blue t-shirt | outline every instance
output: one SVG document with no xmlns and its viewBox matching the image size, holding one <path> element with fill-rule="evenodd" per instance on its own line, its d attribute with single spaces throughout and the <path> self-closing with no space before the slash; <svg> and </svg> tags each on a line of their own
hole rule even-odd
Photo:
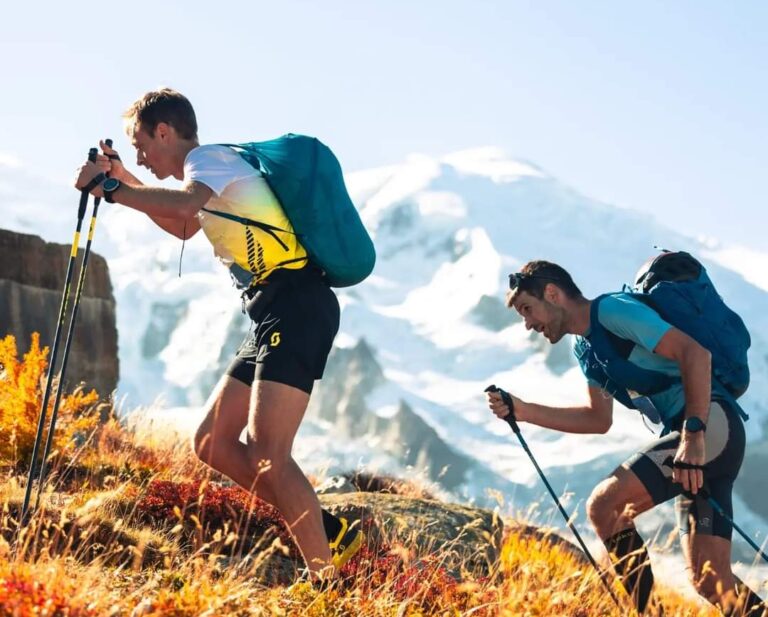
<svg viewBox="0 0 768 617">
<path fill-rule="evenodd" d="M 681 373 L 678 363 L 653 352 L 661 339 L 673 326 L 666 322 L 652 309 L 640 301 L 629 296 L 619 295 L 611 295 L 603 298 L 598 307 L 598 321 L 605 329 L 619 337 L 636 343 L 627 359 L 634 364 L 642 368 L 660 372 L 679 379 L 667 389 L 647 397 L 664 422 L 672 419 L 684 409 L 685 401 L 683 386 L 679 380 Z M 603 388 L 603 384 L 596 383 L 590 379 L 589 384 L 594 387 Z M 643 395 L 630 391 L 629 395 L 633 400 Z"/>
</svg>

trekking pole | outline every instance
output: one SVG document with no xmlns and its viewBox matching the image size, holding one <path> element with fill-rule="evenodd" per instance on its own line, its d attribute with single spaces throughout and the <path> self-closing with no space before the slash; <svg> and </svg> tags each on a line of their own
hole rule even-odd
<svg viewBox="0 0 768 617">
<path fill-rule="evenodd" d="M 66 273 L 59 314 L 50 356 L 46 383 L 32 455 L 21 515 L 20 528 L 25 525 L 33 483 L 38 452 L 43 433 L 54 373 L 60 339 L 69 298 L 75 262 L 79 246 L 81 229 L 90 191 L 83 189 L 80 198 L 76 228 L 74 235 L 70 257 Z M 95 162 L 98 152 L 97 148 L 90 148 L 87 160 Z"/>
<path fill-rule="evenodd" d="M 522 447 L 528 455 L 538 473 L 569 527 L 579 543 L 581 548 L 599 576 L 608 593 L 613 601 L 620 610 L 623 608 L 619 600 L 613 591 L 609 582 L 586 546 L 582 538 L 573 524 L 570 518 L 537 462 L 522 435 L 514 416 L 514 404 L 510 394 L 494 385 L 489 385 L 484 392 L 496 392 L 500 393 L 502 400 L 508 408 L 510 414 L 503 418 L 510 426 L 518 438 Z"/>
<path fill-rule="evenodd" d="M 38 489 L 35 504 L 35 510 L 39 507 L 40 497 L 44 486 L 47 467 L 47 461 L 53 440 L 54 431 L 63 390 L 64 380 L 79 307 L 85 280 L 92 242 L 96 224 L 101 198 L 95 197 L 88 236 L 81 264 L 76 291 L 73 303 L 71 316 L 58 379 L 58 386 L 53 406 L 49 429 L 41 461 L 40 474 L 38 480 Z M 112 139 L 106 139 L 104 144 L 111 149 L 113 143 Z"/>
<path fill-rule="evenodd" d="M 742 537 L 757 553 L 762 559 L 768 562 L 768 556 L 735 522 L 723 509 L 705 488 L 699 489 L 699 494 L 722 516 L 733 526 Z"/>
</svg>

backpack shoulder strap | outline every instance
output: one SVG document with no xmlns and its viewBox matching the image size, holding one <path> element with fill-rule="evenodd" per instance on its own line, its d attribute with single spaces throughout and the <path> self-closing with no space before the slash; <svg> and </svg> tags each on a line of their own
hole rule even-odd
<svg viewBox="0 0 768 617">
<path fill-rule="evenodd" d="M 284 233 L 299 236 L 291 231 L 282 229 L 272 225 L 251 219 L 232 214 L 210 209 L 203 207 L 201 210 L 210 214 L 235 222 L 239 223 L 245 226 L 252 226 L 260 229 L 266 232 L 276 240 L 285 251 L 288 251 L 288 246 L 278 236 L 276 232 Z"/>
<path fill-rule="evenodd" d="M 617 356 L 617 351 L 609 339 L 609 331 L 600 324 L 598 318 L 599 303 L 610 294 L 604 294 L 594 299 L 590 308 L 590 330 L 588 335 L 577 339 L 577 345 L 574 350 L 576 354 L 583 373 L 590 379 L 599 384 L 601 388 L 610 394 L 617 400 L 629 408 L 635 408 L 626 390 L 611 379 L 606 370 L 608 361 Z"/>
<path fill-rule="evenodd" d="M 623 359 L 628 359 L 635 346 L 634 342 L 630 340 L 622 338 L 606 328 L 599 321 L 599 306 L 603 299 L 608 297 L 617 295 L 617 293 L 607 293 L 599 296 L 593 300 L 590 315 L 590 339 L 594 345 L 596 339 L 598 347 L 606 347 L 600 344 L 606 341 L 611 345 L 613 352 Z M 606 349 L 602 353 L 607 354 Z"/>
</svg>

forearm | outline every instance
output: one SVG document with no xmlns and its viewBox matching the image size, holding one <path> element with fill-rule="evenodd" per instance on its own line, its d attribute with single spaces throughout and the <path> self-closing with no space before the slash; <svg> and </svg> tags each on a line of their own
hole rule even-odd
<svg viewBox="0 0 768 617">
<path fill-rule="evenodd" d="M 711 354 L 705 349 L 698 346 L 690 350 L 681 358 L 680 367 L 685 399 L 685 417 L 698 417 L 706 423 L 708 417 L 711 398 Z"/>
<path fill-rule="evenodd" d="M 198 231 L 200 227 L 199 223 L 196 217 L 182 220 L 165 218 L 149 215 L 146 215 L 158 226 L 165 231 L 181 239 L 188 239 Z M 133 186 L 145 186 L 142 182 L 130 172 L 122 166 L 118 179 L 124 183 Z"/>
<path fill-rule="evenodd" d="M 689 336 L 676 328 L 670 328 L 660 340 L 653 351 L 660 356 L 672 360 L 679 365 L 685 400 L 685 417 L 691 417 L 696 416 L 706 422 L 708 416 L 711 397 L 711 355 L 709 351 Z"/>
<path fill-rule="evenodd" d="M 610 426 L 610 418 L 606 418 L 588 406 L 570 407 L 552 407 L 515 400 L 515 415 L 522 421 L 562 432 L 590 434 L 606 432 Z"/>
<path fill-rule="evenodd" d="M 118 203 L 144 213 L 157 222 L 157 219 L 172 220 L 189 220 L 199 211 L 203 204 L 199 204 L 188 191 L 133 185 L 126 183 L 121 186 L 119 190 L 115 192 L 114 200 Z"/>
</svg>

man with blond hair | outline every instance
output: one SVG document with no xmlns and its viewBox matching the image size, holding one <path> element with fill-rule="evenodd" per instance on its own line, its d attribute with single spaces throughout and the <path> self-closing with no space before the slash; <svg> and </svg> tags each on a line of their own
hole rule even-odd
<svg viewBox="0 0 768 617">
<path fill-rule="evenodd" d="M 145 214 L 165 231 L 185 241 L 202 229 L 219 260 L 225 265 L 242 293 L 252 324 L 251 330 L 206 403 L 205 416 L 194 437 L 193 444 L 198 458 L 279 509 L 304 558 L 310 581 L 328 580 L 360 546 L 363 534 L 321 508 L 315 492 L 291 455 L 294 438 L 305 413 L 315 379 L 320 379 L 339 324 L 339 303 L 320 269 L 311 264 L 283 209 L 260 172 L 243 159 L 237 151 L 225 145 L 199 145 L 195 112 L 187 97 L 169 88 L 147 92 L 124 113 L 126 130 L 137 153 L 136 162 L 161 180 L 171 176 L 184 183 L 179 190 L 145 186 L 125 168 L 116 152 L 101 142 L 102 154 L 95 163 L 87 162 L 79 169 L 75 187 Z M 239 440 L 246 427 L 246 444 Z M 256 223 L 243 226 L 237 219 Z"/>
</svg>

